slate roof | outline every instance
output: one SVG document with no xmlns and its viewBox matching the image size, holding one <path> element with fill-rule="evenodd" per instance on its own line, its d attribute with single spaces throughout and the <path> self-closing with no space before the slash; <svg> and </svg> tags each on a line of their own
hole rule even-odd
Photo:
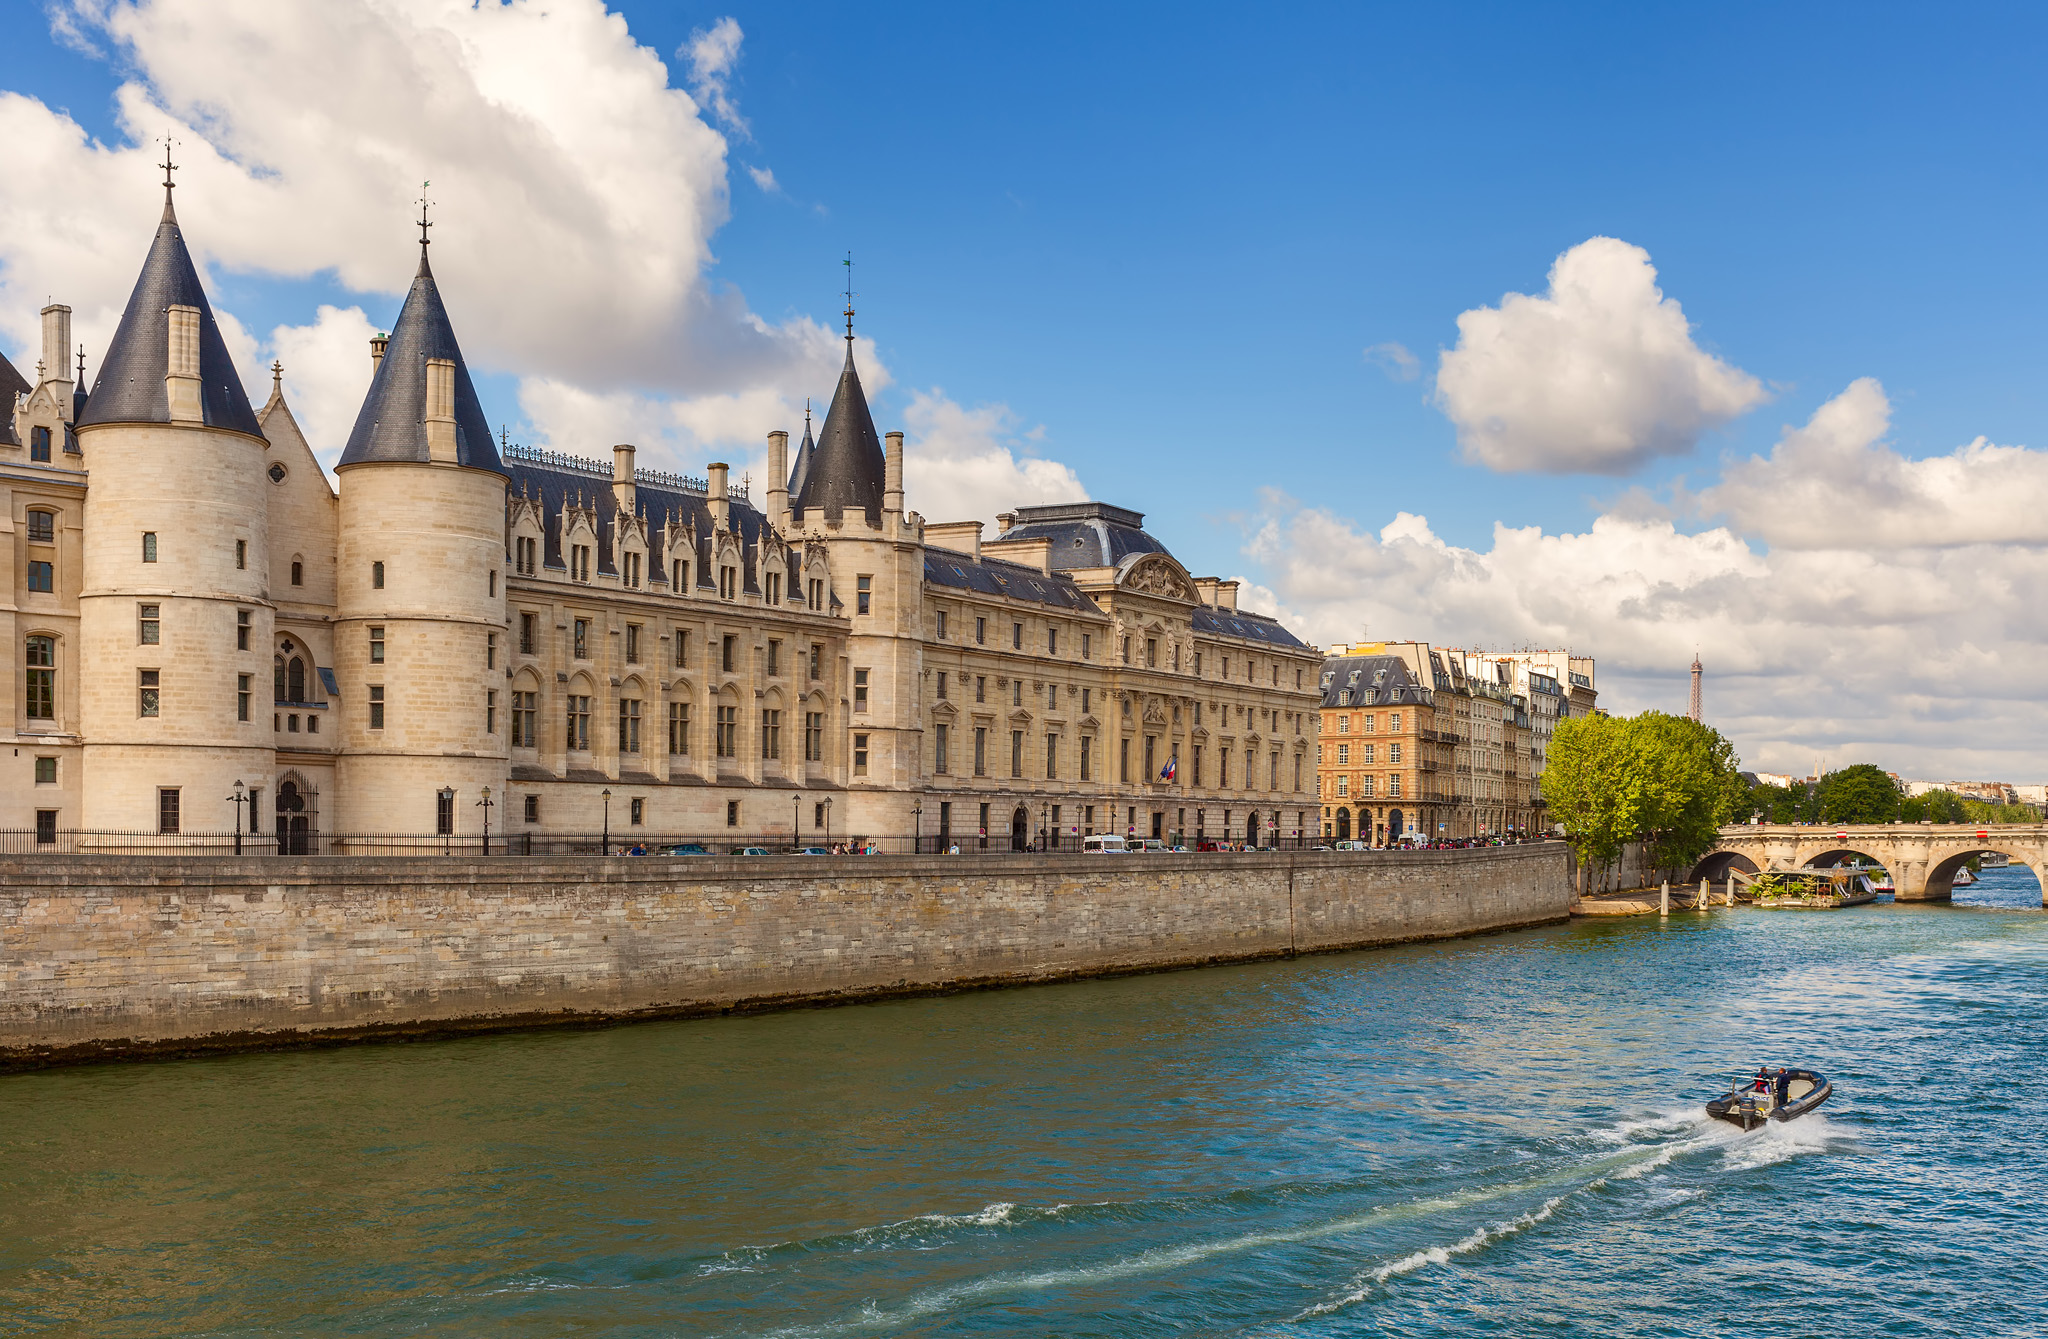
<svg viewBox="0 0 2048 1339">
<path fill-rule="evenodd" d="M 788 483 L 788 490 L 792 499 L 800 496 L 815 449 L 809 407 L 807 402 L 804 436 L 798 450 Z"/>
<path fill-rule="evenodd" d="M 828 522 L 839 522 L 847 510 L 861 510 L 871 526 L 879 527 L 885 479 L 885 459 L 853 360 L 853 346 L 849 335 L 846 361 L 813 450 L 799 453 L 804 475 L 800 488 L 792 488 L 791 505 L 794 523 L 801 524 L 807 511 L 820 511 Z"/>
<path fill-rule="evenodd" d="M 616 574 L 615 540 L 619 506 L 611 485 L 611 467 L 601 462 L 514 447 L 499 467 L 508 477 L 511 495 L 538 499 L 545 518 L 542 561 L 548 568 L 567 571 L 556 522 L 565 506 L 577 502 L 597 509 L 599 537 L 597 564 L 601 573 Z M 665 562 L 668 525 L 694 526 L 698 536 L 690 581 L 696 590 L 716 591 L 716 580 L 711 561 L 711 516 L 707 498 L 699 492 L 646 482 L 646 472 L 641 472 L 635 490 L 637 509 L 648 522 L 648 584 L 666 590 L 669 578 Z M 758 594 L 759 543 L 767 525 L 765 516 L 743 500 L 729 498 L 730 527 L 742 540 L 747 555 L 742 578 L 744 591 Z M 785 591 L 800 590 L 800 553 L 792 549 Z"/>
<path fill-rule="evenodd" d="M 168 309 L 174 305 L 195 306 L 200 312 L 200 396 L 204 424 L 261 437 L 261 429 L 231 359 L 186 246 L 169 199 L 139 277 L 120 322 L 106 350 L 99 374 L 77 426 L 135 422 L 170 423 L 165 377 L 168 366 Z"/>
<path fill-rule="evenodd" d="M 1426 702 L 1425 690 L 1412 675 L 1401 657 L 1394 655 L 1330 657 L 1324 661 L 1320 684 L 1322 691 L 1322 708 L 1421 704 Z M 1363 698 L 1366 691 L 1374 693 L 1371 701 Z"/>
<path fill-rule="evenodd" d="M 1307 645 L 1275 620 L 1265 615 L 1219 609 L 1205 605 L 1197 605 L 1191 618 L 1191 624 L 1196 630 L 1259 641 L 1275 646 L 1305 649 Z"/>
<path fill-rule="evenodd" d="M 0 444 L 21 445 L 14 434 L 13 415 L 16 400 L 18 396 L 30 393 L 33 389 L 4 355 L 0 353 Z"/>
<path fill-rule="evenodd" d="M 997 537 L 999 541 L 1045 538 L 1051 541 L 1049 563 L 1054 570 L 1116 566 L 1132 554 L 1167 553 L 1165 546 L 1143 530 L 1143 514 L 1100 502 L 1090 501 L 1017 508 L 1012 528 Z"/>
<path fill-rule="evenodd" d="M 431 460 L 424 418 L 428 360 L 442 357 L 454 362 L 454 409 L 457 464 L 503 473 L 504 470 L 423 248 L 418 270 L 337 468 L 371 462 L 426 462 Z"/>
<path fill-rule="evenodd" d="M 1066 576 L 1049 576 L 1036 568 L 989 557 L 978 559 L 966 553 L 927 546 L 925 553 L 925 580 L 928 585 L 964 590 L 1038 603 L 1064 609 L 1097 613 L 1097 607 Z"/>
</svg>

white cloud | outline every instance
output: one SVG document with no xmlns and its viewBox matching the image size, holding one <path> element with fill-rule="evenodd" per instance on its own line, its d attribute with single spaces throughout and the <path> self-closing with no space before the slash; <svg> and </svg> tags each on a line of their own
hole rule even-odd
<svg viewBox="0 0 2048 1339">
<path fill-rule="evenodd" d="M 783 194 L 782 188 L 771 169 L 749 165 L 745 170 L 758 189 L 768 194 Z"/>
<path fill-rule="evenodd" d="M 906 431 L 904 478 L 907 507 L 936 522 L 977 519 L 992 523 L 997 514 L 1017 506 L 1086 500 L 1088 494 L 1075 472 L 1063 463 L 1024 454 L 1012 413 L 1002 404 L 965 408 L 936 390 L 917 391 L 905 415 Z"/>
<path fill-rule="evenodd" d="M 1392 380 L 1407 382 L 1416 380 L 1420 372 L 1420 363 L 1418 358 L 1400 342 L 1385 342 L 1370 346 L 1363 351 L 1366 361 L 1380 367 Z"/>
<path fill-rule="evenodd" d="M 1473 309 L 1458 316 L 1459 344 L 1442 355 L 1436 383 L 1437 401 L 1455 425 L 1466 458 L 1500 471 L 1625 473 L 1658 456 L 1690 453 L 1703 433 L 1753 408 L 1766 397 L 1757 379 L 1698 348 L 1678 302 L 1662 296 L 1647 251 L 1610 237 L 1594 237 L 1557 257 L 1545 295 L 1506 294 L 1498 307 Z"/>
<path fill-rule="evenodd" d="M 469 358 L 481 368 L 557 378 L 595 389 L 692 396 L 768 389 L 791 396 L 830 382 L 839 358 L 829 328 L 806 319 L 766 323 L 733 291 L 707 283 L 711 237 L 728 216 L 727 143 L 685 91 L 669 87 L 667 67 L 596 0 L 343 0 L 286 7 L 260 0 L 83 0 L 55 11 L 57 27 L 110 49 L 129 74 L 114 100 L 123 142 L 98 143 L 65 114 L 23 95 L 0 93 L 0 143 L 8 144 L 8 171 L 0 176 L 0 331 L 17 349 L 36 343 L 35 313 L 50 292 L 74 305 L 80 340 L 102 349 L 132 285 L 161 201 L 152 140 L 168 132 L 179 140 L 178 211 L 199 261 L 222 269 L 294 278 L 326 274 L 358 294 L 371 321 L 389 323 L 416 265 L 412 202 L 430 178 L 435 220 L 433 262 Z M 729 77 L 740 34 L 720 23 L 707 32 L 703 77 Z"/>
<path fill-rule="evenodd" d="M 1787 429 L 1770 456 L 1728 463 L 1718 484 L 1700 493 L 1698 503 L 1704 514 L 1734 517 L 1745 532 L 1785 549 L 1883 549 L 2008 544 L 2034 546 L 2048 544 L 2048 452 L 1993 444 L 1981 437 L 1943 456 L 1909 460 L 1884 444 L 1891 408 L 1880 384 L 1865 377 L 1820 408 L 1805 427 Z"/>
<path fill-rule="evenodd" d="M 730 81 L 738 62 L 743 36 L 740 26 L 734 18 L 727 16 L 719 19 L 708 29 L 695 31 L 675 54 L 689 61 L 691 88 L 698 100 L 726 127 L 746 138 L 751 138 L 750 130 L 730 95 Z"/>
<path fill-rule="evenodd" d="M 272 331 L 269 344 L 275 358 L 283 364 L 284 391 L 294 417 L 319 461 L 331 471 L 357 418 L 373 372 L 368 340 L 379 331 L 359 307 L 340 308 L 322 303 L 313 324 L 304 326 L 280 325 Z M 259 407 L 267 397 L 267 388 L 255 400 Z"/>
<path fill-rule="evenodd" d="M 1858 382 L 1789 434 L 1771 458 L 1731 465 L 1722 488 L 1709 490 L 1737 520 L 1761 514 L 1760 525 L 1683 533 L 1663 516 L 1608 513 L 1577 535 L 1497 525 L 1486 550 L 1450 545 L 1422 517 L 1402 512 L 1375 532 L 1279 494 L 1267 494 L 1247 545 L 1297 632 L 1321 642 L 1397 636 L 1485 648 L 1568 646 L 1597 657 L 1602 704 L 1619 711 L 1684 709 L 1688 665 L 1697 647 L 1707 668 L 1707 718 L 1735 738 L 1748 766 L 1804 770 L 1816 753 L 1932 775 L 1992 775 L 2033 782 L 2048 774 L 2048 704 L 2038 693 L 2038 668 L 2048 631 L 2048 547 L 2020 532 L 2025 501 L 1993 507 L 1989 539 L 1951 532 L 2000 481 L 1944 494 L 1940 488 L 1985 455 L 2006 484 L 2042 498 L 2043 453 L 1973 445 L 1932 462 L 1908 462 L 1870 445 L 1883 428 L 1883 394 L 1874 383 Z M 1914 496 L 1941 498 L 1936 521 L 1895 544 L 1891 531 L 1906 524 Z M 1844 454 L 1878 482 L 1867 492 L 1843 466 Z M 1843 521 L 1820 516 L 1832 490 Z"/>
</svg>

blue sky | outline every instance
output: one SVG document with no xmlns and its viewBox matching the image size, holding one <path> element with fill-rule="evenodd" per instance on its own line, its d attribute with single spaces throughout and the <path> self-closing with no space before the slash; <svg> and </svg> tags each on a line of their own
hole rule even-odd
<svg viewBox="0 0 2048 1339">
<path fill-rule="evenodd" d="M 1690 501 L 1867 377 L 1881 383 L 1889 418 L 1842 451 L 1880 451 L 1888 467 L 1947 456 L 1980 435 L 2008 447 L 2044 441 L 2039 71 L 2048 21 L 2037 7 L 1508 5 L 1291 7 L 1283 12 L 1186 7 L 710 6 L 612 5 L 681 90 L 691 85 L 687 43 L 729 17 L 744 35 L 723 86 L 744 125 L 703 113 L 725 139 L 731 217 L 713 224 L 703 279 L 772 325 L 836 322 L 843 251 L 854 252 L 859 327 L 888 371 L 876 419 L 900 425 L 919 393 L 998 414 L 1001 447 L 1065 464 L 1089 495 L 1138 508 L 1191 569 L 1246 577 L 1320 639 L 1371 631 L 1498 644 L 1552 639 L 1571 619 L 1496 575 L 1451 599 L 1430 596 L 1430 562 L 1397 562 L 1380 531 L 1404 511 L 1423 517 L 1450 564 L 1494 556 L 1496 525 L 1587 537 L 1606 519 L 1666 518 L 1679 539 L 1729 525 L 1767 588 L 1823 579 L 1774 559 L 1817 546 Z M 1642 248 L 1701 349 L 1761 384 L 1753 406 L 1688 434 L 1689 448 L 1615 473 L 1493 468 L 1461 458 L 1456 427 L 1434 396 L 1438 353 L 1459 343 L 1459 314 L 1542 291 L 1560 254 L 1602 235 Z M 1585 645 L 1615 671 L 1613 706 L 1678 706 L 1692 643 L 1726 669 L 1730 731 L 1782 766 L 1861 747 L 1932 767 L 2020 769 L 2033 744 L 1916 726 L 1906 702 L 1970 697 L 1963 665 L 1914 690 L 1872 682 L 1847 716 L 1788 701 L 1786 640 L 1835 634 L 1838 618 L 1776 609 L 1769 637 L 1733 635 L 1725 599 L 1648 615 L 1655 628 L 1611 626 L 1605 596 Z M 124 80 L 152 86 L 151 61 L 73 18 L 96 57 L 58 39 L 42 4 L 0 7 L 1 87 L 68 114 L 106 145 L 134 140 L 114 101 Z M 1894 587 L 1980 569 L 2019 572 L 1983 611 L 1983 653 L 2002 665 L 2039 644 L 2025 618 L 2038 542 L 2025 533 L 1967 555 L 1970 497 L 1944 498 L 1963 533 L 1917 541 L 1928 556 Z M 333 269 L 287 272 L 216 263 L 217 300 L 253 332 L 310 322 L 322 301 L 388 321 L 404 271 L 381 294 L 346 288 Z M 539 431 L 518 392 L 533 355 L 503 358 L 484 395 L 518 437 Z M 1640 563 L 1638 604 L 1690 579 L 1698 550 Z M 1586 543 L 1544 579 L 1569 584 L 1633 550 Z M 1885 607 L 1864 617 L 1955 644 L 1976 624 L 1916 625 L 1926 612 Z M 107 264 L 130 281 L 150 224 L 137 217 Z M 683 393 L 657 370 L 596 388 L 657 397 Z M 1848 490 L 1839 504 L 1883 529 L 1885 501 Z M 1409 381 L 1366 350 L 1397 343 L 1417 360 Z M 27 324 L 9 310 L 0 345 L 29 355 Z M 1854 574 L 1865 549 L 1850 539 L 1830 572 Z M 437 233 L 436 260 L 461 243 L 452 224 Z M 15 258 L 11 306 L 31 282 Z"/>
</svg>

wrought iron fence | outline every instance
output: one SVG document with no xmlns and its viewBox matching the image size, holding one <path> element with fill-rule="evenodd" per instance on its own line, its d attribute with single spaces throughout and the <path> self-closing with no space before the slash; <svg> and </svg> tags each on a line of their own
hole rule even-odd
<svg viewBox="0 0 2048 1339">
<path fill-rule="evenodd" d="M 0 830 L 0 855 L 148 855 L 376 857 L 380 856 L 517 857 L 540 856 L 833 856 L 939 854 L 965 857 L 1029 853 L 1049 855 L 1082 854 L 1083 838 L 1064 833 L 1043 842 L 1002 834 L 959 836 L 861 835 L 791 839 L 787 832 L 744 836 L 722 831 L 714 835 L 587 833 L 346 834 L 299 831 L 284 835 L 247 832 L 160 833 L 39 828 Z M 1305 848 L 1322 843 L 1322 838 L 1288 836 L 1276 844 L 1247 849 L 1246 843 L 1184 835 L 1179 849 L 1202 854 L 1236 854 L 1248 849 L 1266 850 Z M 1132 849 L 1142 847 L 1143 839 L 1130 838 Z"/>
</svg>

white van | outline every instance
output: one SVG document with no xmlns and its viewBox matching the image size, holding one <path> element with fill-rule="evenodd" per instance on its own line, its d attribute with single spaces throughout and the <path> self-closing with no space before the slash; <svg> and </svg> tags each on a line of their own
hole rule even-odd
<svg viewBox="0 0 2048 1339">
<path fill-rule="evenodd" d="M 1108 834 L 1084 836 L 1082 849 L 1084 854 L 1096 853 L 1103 854 L 1121 854 L 1128 853 L 1126 841 L 1124 837 Z"/>
</svg>

